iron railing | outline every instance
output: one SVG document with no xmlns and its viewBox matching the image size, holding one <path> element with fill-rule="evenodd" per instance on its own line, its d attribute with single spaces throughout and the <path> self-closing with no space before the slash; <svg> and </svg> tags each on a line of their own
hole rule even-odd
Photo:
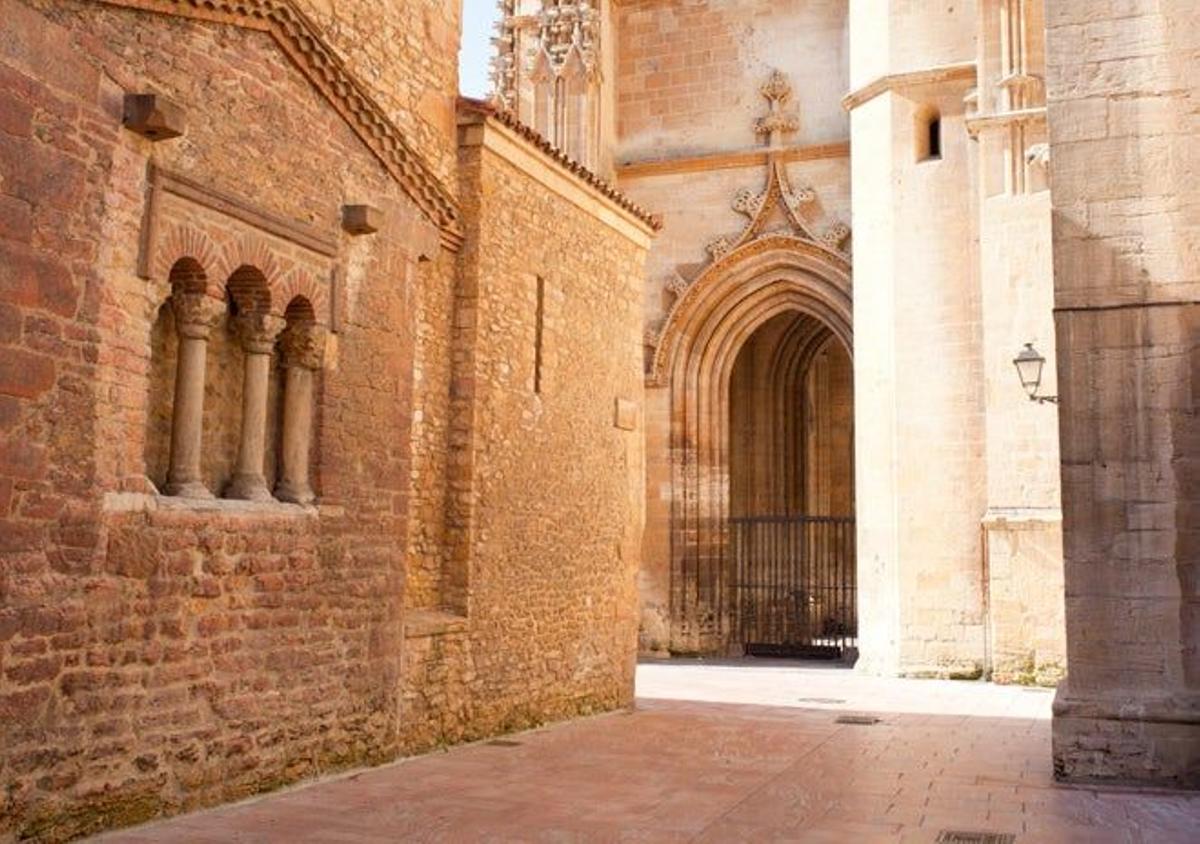
<svg viewBox="0 0 1200 844">
<path fill-rule="evenodd" d="M 784 516 L 737 517 L 730 520 L 734 568 L 733 597 L 735 608 L 735 629 L 748 653 L 838 658 L 857 644 L 857 620 L 855 519 L 851 517 Z"/>
</svg>

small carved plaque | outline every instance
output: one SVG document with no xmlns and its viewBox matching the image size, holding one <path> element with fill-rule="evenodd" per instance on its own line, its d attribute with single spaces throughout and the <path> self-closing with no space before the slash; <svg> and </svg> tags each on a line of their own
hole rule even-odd
<svg viewBox="0 0 1200 844">
<path fill-rule="evenodd" d="M 636 429 L 637 425 L 637 406 L 635 402 L 625 399 L 618 398 L 615 402 L 615 418 L 614 423 L 616 428 L 627 431 L 632 431 Z"/>
</svg>

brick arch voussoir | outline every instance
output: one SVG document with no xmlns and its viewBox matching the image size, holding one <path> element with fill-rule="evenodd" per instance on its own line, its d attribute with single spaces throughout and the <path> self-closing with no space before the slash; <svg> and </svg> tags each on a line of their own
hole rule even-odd
<svg viewBox="0 0 1200 844">
<path fill-rule="evenodd" d="M 170 296 L 169 281 L 171 270 L 179 260 L 186 258 L 194 259 L 205 270 L 205 295 L 219 297 L 222 279 L 219 273 L 221 253 L 207 233 L 189 224 L 181 223 L 172 227 L 156 252 L 152 269 L 152 278 L 160 284 L 162 301 L 156 302 L 159 306 Z"/>
<path fill-rule="evenodd" d="M 282 280 L 277 304 L 280 314 L 284 312 L 290 302 L 299 297 L 305 298 L 312 306 L 319 325 L 328 325 L 328 297 L 324 288 L 311 273 L 297 266 Z"/>
<path fill-rule="evenodd" d="M 263 274 L 270 297 L 270 307 L 272 312 L 281 311 L 280 301 L 282 280 L 291 269 L 291 261 L 285 257 L 278 254 L 264 238 L 254 235 L 248 234 L 232 239 L 221 252 L 219 261 L 216 269 L 220 295 L 224 296 L 225 286 L 232 275 L 243 266 L 253 267 Z"/>
</svg>

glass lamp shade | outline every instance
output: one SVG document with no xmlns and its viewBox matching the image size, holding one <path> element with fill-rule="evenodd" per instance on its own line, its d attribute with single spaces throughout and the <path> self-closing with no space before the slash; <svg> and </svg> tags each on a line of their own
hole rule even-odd
<svg viewBox="0 0 1200 844">
<path fill-rule="evenodd" d="M 1027 343 L 1013 362 L 1018 372 L 1022 386 L 1030 397 L 1035 397 L 1041 383 L 1043 371 L 1046 361 L 1044 357 L 1033 347 L 1032 343 Z"/>
</svg>

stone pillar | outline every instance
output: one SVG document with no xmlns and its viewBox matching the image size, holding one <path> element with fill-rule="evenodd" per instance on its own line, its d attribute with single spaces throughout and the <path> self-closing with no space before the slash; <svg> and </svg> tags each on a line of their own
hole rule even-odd
<svg viewBox="0 0 1200 844">
<path fill-rule="evenodd" d="M 202 294 L 176 291 L 171 299 L 179 337 L 169 468 L 166 494 L 187 498 L 213 498 L 212 494 L 203 484 L 201 472 L 204 390 L 208 339 L 221 315 L 221 303 Z"/>
<path fill-rule="evenodd" d="M 235 474 L 226 492 L 227 498 L 256 501 L 273 501 L 266 483 L 264 468 L 266 444 L 266 429 L 271 355 L 282 321 L 264 314 L 245 314 L 238 318 L 237 327 L 245 355 L 241 438 Z"/>
<path fill-rule="evenodd" d="M 321 366 L 324 348 L 324 331 L 314 325 L 294 325 L 284 333 L 282 343 L 283 363 L 286 369 L 282 435 L 280 479 L 274 492 L 280 501 L 302 504 L 312 503 L 315 497 L 309 482 L 309 455 L 311 443 L 313 404 L 313 389 L 315 373 Z"/>
<path fill-rule="evenodd" d="M 1200 787 L 1200 438 L 1200 253 L 1196 250 L 1200 183 L 1196 177 L 1200 132 L 1194 109 L 1200 98 L 1200 5 L 1193 0 L 1136 0 L 1115 4 L 1076 0 L 1047 0 L 1047 61 L 1060 413 L 1068 671 L 1055 699 L 1053 741 L 1056 775 L 1076 782 L 1136 782 L 1157 786 Z"/>
</svg>

